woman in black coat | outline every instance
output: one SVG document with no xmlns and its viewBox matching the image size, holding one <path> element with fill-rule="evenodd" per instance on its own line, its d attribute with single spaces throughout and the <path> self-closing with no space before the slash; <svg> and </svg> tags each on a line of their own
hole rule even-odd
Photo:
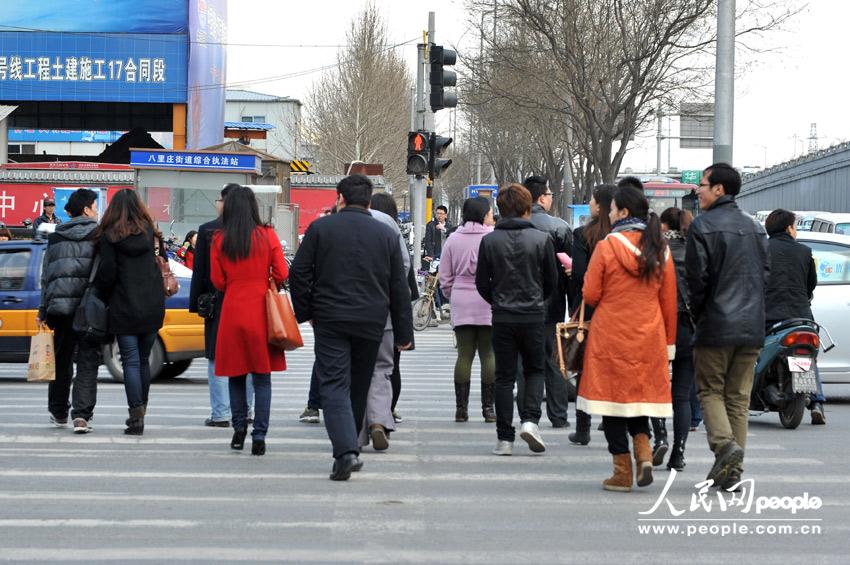
<svg viewBox="0 0 850 565">
<path fill-rule="evenodd" d="M 582 302 L 582 291 L 585 275 L 594 249 L 597 243 L 602 240 L 610 233 L 611 229 L 609 214 L 616 186 L 607 184 L 602 184 L 595 187 L 589 204 L 591 219 L 585 226 L 580 226 L 574 230 L 572 245 L 572 268 L 568 283 L 568 294 L 569 304 L 571 315 L 579 308 Z M 591 418 L 589 414 L 576 409 L 576 431 L 568 435 L 569 442 L 580 445 L 588 445 L 590 437 Z M 591 319 L 593 311 L 591 307 L 585 307 L 585 319 Z M 580 381 L 581 373 L 577 375 L 576 390 Z"/>
<path fill-rule="evenodd" d="M 115 335 L 121 355 L 125 389 L 130 414 L 124 434 L 142 435 L 151 378 L 149 356 L 164 320 L 165 300 L 163 281 L 155 256 L 155 241 L 162 237 L 135 190 L 125 189 L 118 192 L 111 200 L 98 229 L 100 263 L 93 283 L 109 307 L 109 332 Z"/>
</svg>

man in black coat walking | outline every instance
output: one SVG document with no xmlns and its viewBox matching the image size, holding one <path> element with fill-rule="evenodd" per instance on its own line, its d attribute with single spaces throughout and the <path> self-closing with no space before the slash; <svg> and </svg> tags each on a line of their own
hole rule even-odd
<svg viewBox="0 0 850 565">
<path fill-rule="evenodd" d="M 199 300 L 206 305 L 212 305 L 212 316 L 204 318 L 205 336 L 205 356 L 208 361 L 208 382 L 210 398 L 211 414 L 205 421 L 205 426 L 216 427 L 229 427 L 231 416 L 229 397 L 229 385 L 227 377 L 217 377 L 214 373 L 214 362 L 216 350 L 216 338 L 223 299 L 223 294 L 213 286 L 210 275 L 210 253 L 212 238 L 215 232 L 222 228 L 221 216 L 223 209 L 223 202 L 230 189 L 240 186 L 236 184 L 228 184 L 220 191 L 220 197 L 216 199 L 215 204 L 218 217 L 214 220 L 201 225 L 198 229 L 189 299 L 189 311 L 198 313 Z M 249 407 L 249 421 L 253 406 L 253 389 L 249 375 L 248 380 L 247 400 Z"/>
<path fill-rule="evenodd" d="M 765 287 L 770 272 L 766 234 L 760 225 L 738 208 L 734 198 L 740 191 L 741 181 L 739 173 L 727 163 L 717 163 L 704 170 L 697 194 L 702 212 L 690 225 L 686 243 L 686 276 L 690 306 L 695 322 L 694 351 L 696 383 L 710 448 L 715 453 L 715 462 L 706 478 L 718 486 L 729 488 L 740 481 L 748 428 L 748 409 L 754 373 L 753 369 L 764 341 L 765 315 Z"/>
<path fill-rule="evenodd" d="M 546 302 L 546 312 L 544 321 L 545 383 L 546 411 L 553 428 L 563 428 L 568 426 L 568 392 L 566 383 L 555 363 L 555 324 L 565 321 L 566 309 L 567 278 L 562 268 L 559 272 L 556 288 Z M 549 235 L 555 254 L 560 253 L 570 254 L 572 245 L 572 232 L 568 223 L 562 219 L 552 216 L 548 213 L 552 206 L 553 194 L 548 185 L 548 179 L 540 176 L 531 176 L 524 181 L 523 185 L 529 190 L 532 200 L 530 221 L 535 228 Z M 517 399 L 523 398 L 524 390 L 521 366 L 517 375 Z"/>
<path fill-rule="evenodd" d="M 814 320 L 810 304 L 818 281 L 816 268 L 811 248 L 795 241 L 797 236 L 795 213 L 781 208 L 770 213 L 765 222 L 765 227 L 769 237 L 768 245 L 771 270 L 766 292 L 766 325 L 768 329 L 773 325 L 788 319 L 799 318 Z M 816 371 L 818 392 L 810 397 L 811 424 L 822 425 L 826 423 L 823 408 L 825 400 L 819 375 Z"/>
<path fill-rule="evenodd" d="M 352 471 L 360 471 L 358 432 L 363 423 L 370 383 L 388 314 L 391 318 L 395 345 L 400 349 L 409 349 L 413 336 L 410 296 L 397 235 L 389 227 L 374 219 L 368 211 L 373 185 L 364 175 L 350 175 L 337 185 L 339 213 L 315 220 L 308 228 L 291 267 L 289 279 L 295 313 L 299 322 L 310 321 L 314 328 L 315 342 L 315 369 L 319 380 L 321 401 L 326 429 L 333 446 L 334 465 L 330 476 L 331 480 L 348 480 Z"/>
</svg>

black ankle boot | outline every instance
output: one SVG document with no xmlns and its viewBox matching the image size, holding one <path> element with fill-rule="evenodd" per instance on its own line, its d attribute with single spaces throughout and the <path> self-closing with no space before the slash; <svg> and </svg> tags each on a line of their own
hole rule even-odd
<svg viewBox="0 0 850 565">
<path fill-rule="evenodd" d="M 674 469 L 681 472 L 684 469 L 685 465 L 684 453 L 685 449 L 685 440 L 675 440 L 672 448 L 672 452 L 668 461 L 667 466 L 667 470 Z"/>
<path fill-rule="evenodd" d="M 265 454 L 266 450 L 265 440 L 252 440 L 252 455 L 261 456 Z"/>
<path fill-rule="evenodd" d="M 244 427 L 235 429 L 230 445 L 232 449 L 237 450 L 242 450 L 244 447 L 245 438 L 247 434 L 247 428 Z"/>
<path fill-rule="evenodd" d="M 481 385 L 482 407 L 482 413 L 485 423 L 494 423 L 496 420 L 496 416 L 494 408 L 495 385 L 482 383 Z"/>
<path fill-rule="evenodd" d="M 663 464 L 664 458 L 669 448 L 667 436 L 666 423 L 665 419 L 661 418 L 651 418 L 651 421 L 653 429 L 654 440 L 652 466 L 659 466 Z"/>
<path fill-rule="evenodd" d="M 590 435 L 591 419 L 590 415 L 580 410 L 576 410 L 576 427 L 575 432 L 569 434 L 568 438 L 571 443 L 579 445 L 587 445 L 590 441 Z"/>
<path fill-rule="evenodd" d="M 127 427 L 123 432 L 127 435 L 143 435 L 144 427 L 144 416 L 145 414 L 144 407 L 141 406 L 129 409 L 129 417 L 126 421 Z"/>
<path fill-rule="evenodd" d="M 468 421 L 468 404 L 470 389 L 470 382 L 460 383 L 455 382 L 456 405 L 455 422 L 464 422 Z"/>
</svg>

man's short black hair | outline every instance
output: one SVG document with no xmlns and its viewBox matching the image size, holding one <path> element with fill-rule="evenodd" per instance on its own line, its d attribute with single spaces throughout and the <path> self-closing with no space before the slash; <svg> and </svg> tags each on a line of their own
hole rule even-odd
<svg viewBox="0 0 850 565">
<path fill-rule="evenodd" d="M 83 188 L 79 188 L 70 195 L 67 203 L 64 208 L 70 217 L 77 217 L 82 215 L 85 208 L 87 207 L 91 207 L 97 199 L 97 193 L 91 189 Z"/>
<path fill-rule="evenodd" d="M 537 202 L 538 199 L 548 191 L 547 184 L 548 186 L 548 180 L 545 176 L 536 175 L 526 178 L 523 184 L 529 191 L 531 195 L 533 203 Z"/>
<path fill-rule="evenodd" d="M 447 215 L 448 213 L 448 209 L 446 206 L 442 205 L 438 205 L 435 210 L 437 211 L 439 210 L 443 210 Z"/>
<path fill-rule="evenodd" d="M 336 187 L 337 193 L 342 195 L 345 202 L 346 206 L 352 205 L 356 206 L 369 207 L 373 189 L 372 183 L 367 176 L 359 174 L 354 174 L 346 177 L 341 180 Z"/>
<path fill-rule="evenodd" d="M 617 183 L 617 187 L 632 187 L 640 191 L 644 191 L 644 186 L 641 180 L 634 176 L 627 176 L 620 179 Z"/>
<path fill-rule="evenodd" d="M 708 182 L 712 185 L 719 184 L 723 186 L 726 195 L 735 196 L 740 193 L 741 185 L 741 177 L 737 170 L 727 163 L 715 163 L 703 171 L 703 175 L 708 175 Z"/>
<path fill-rule="evenodd" d="M 776 209 L 769 214 L 765 221 L 765 229 L 769 236 L 775 235 L 780 233 L 784 233 L 789 226 L 795 225 L 796 221 L 796 216 L 793 212 L 783 209 Z"/>
</svg>

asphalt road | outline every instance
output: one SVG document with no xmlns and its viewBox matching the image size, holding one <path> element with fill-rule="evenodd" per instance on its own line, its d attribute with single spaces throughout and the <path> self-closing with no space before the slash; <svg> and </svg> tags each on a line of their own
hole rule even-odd
<svg viewBox="0 0 850 565">
<path fill-rule="evenodd" d="M 246 562 L 619 563 L 713 563 L 781 560 L 785 563 L 846 563 L 850 525 L 850 454 L 846 437 L 850 423 L 850 386 L 828 386 L 827 427 L 813 427 L 807 422 L 794 432 L 782 429 L 775 414 L 752 418 L 745 478 L 753 478 L 751 506 L 721 508 L 714 492 L 711 513 L 690 504 L 712 460 L 702 430 L 690 436 L 686 470 L 673 481 L 667 496 L 678 517 L 665 502 L 648 514 L 665 487 L 668 471 L 658 469 L 654 485 L 629 494 L 603 492 L 600 482 L 610 474 L 610 460 L 600 431 L 586 448 L 569 445 L 566 430 L 553 430 L 545 420 L 540 425 L 548 451 L 536 457 L 518 440 L 513 458 L 490 456 L 496 440 L 494 427 L 480 419 L 478 387 L 474 385 L 470 423 L 454 424 L 452 333 L 444 326 L 417 334 L 417 349 L 402 356 L 404 385 L 399 410 L 405 418 L 386 453 L 364 450 L 365 468 L 346 483 L 329 482 L 330 448 L 323 426 L 301 424 L 296 420 L 305 403 L 312 360 L 312 336 L 306 332 L 308 347 L 288 355 L 289 371 L 274 376 L 273 407 L 267 454 L 261 458 L 229 450 L 230 430 L 203 427 L 209 409 L 204 364 L 196 363 L 183 378 L 154 383 L 144 437 L 133 439 L 122 434 L 126 405 L 122 386 L 102 378 L 93 434 L 74 436 L 69 429 L 54 429 L 47 421 L 45 385 L 24 383 L 24 365 L 0 365 L 0 561 L 23 563 L 53 562 L 176 563 Z M 770 504 L 808 506 L 800 510 L 760 508 Z"/>
</svg>

